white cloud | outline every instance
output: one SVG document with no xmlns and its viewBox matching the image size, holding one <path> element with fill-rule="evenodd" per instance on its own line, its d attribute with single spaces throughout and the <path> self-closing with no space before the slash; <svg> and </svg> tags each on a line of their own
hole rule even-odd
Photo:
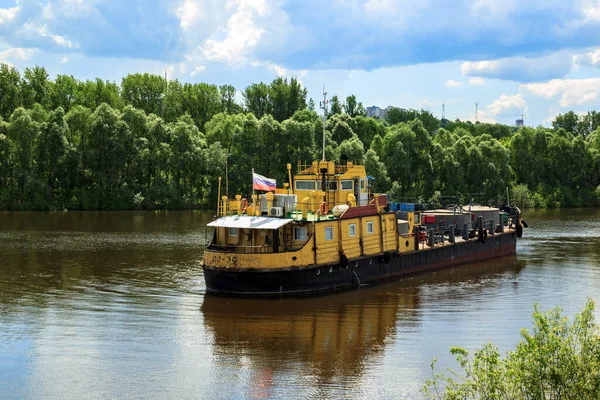
<svg viewBox="0 0 600 400">
<path fill-rule="evenodd" d="M 230 17 L 227 23 L 226 36 L 224 40 L 207 39 L 202 46 L 202 54 L 206 59 L 214 61 L 223 61 L 231 63 L 238 63 L 244 61 L 251 48 L 256 46 L 265 30 L 257 26 L 253 20 L 256 8 L 246 3 L 242 3 L 238 8 L 237 12 Z"/>
<path fill-rule="evenodd" d="M 180 20 L 180 26 L 185 30 L 190 29 L 196 20 L 203 15 L 200 3 L 194 0 L 184 0 L 182 4 L 177 8 L 176 13 L 177 16 Z"/>
<path fill-rule="evenodd" d="M 0 52 L 0 63 L 5 63 L 11 65 L 13 64 L 9 61 L 17 59 L 24 60 L 28 60 L 35 51 L 32 49 L 16 48 L 13 48 Z"/>
<path fill-rule="evenodd" d="M 193 77 L 198 74 L 196 73 L 203 72 L 206 70 L 206 66 L 202 65 L 201 66 L 197 66 L 189 75 Z"/>
<path fill-rule="evenodd" d="M 21 8 L 18 6 L 6 9 L 0 8 L 0 24 L 3 24 L 8 22 L 14 20 Z"/>
<path fill-rule="evenodd" d="M 485 83 L 485 79 L 480 77 L 474 77 L 469 80 L 469 84 L 474 85 L 484 85 Z"/>
<path fill-rule="evenodd" d="M 560 96 L 559 106 L 566 108 L 587 103 L 597 99 L 600 93 L 600 78 L 589 78 L 585 79 L 556 79 L 544 83 L 526 84 L 520 86 L 520 90 L 526 91 L 536 96 L 542 97 L 547 99 L 551 99 Z"/>
<path fill-rule="evenodd" d="M 600 66 L 600 49 L 582 54 L 574 56 L 573 59 L 573 63 L 580 66 L 594 67 L 599 68 Z"/>
<path fill-rule="evenodd" d="M 563 52 L 557 52 L 549 55 L 537 58 L 514 57 L 501 59 L 497 60 L 471 61 L 464 62 L 461 66 L 461 71 L 464 76 L 493 78 L 497 79 L 510 80 L 521 82 L 537 82 L 565 76 L 570 72 L 573 66 L 573 58 L 571 54 Z"/>
<path fill-rule="evenodd" d="M 462 85 L 462 82 L 450 79 L 446 81 L 444 85 L 447 87 L 452 88 L 454 88 Z"/>
<path fill-rule="evenodd" d="M 491 104 L 488 107 L 488 109 L 493 116 L 506 116 L 517 115 L 522 113 L 526 113 L 528 108 L 527 103 L 520 94 L 510 96 L 503 94 Z"/>
<path fill-rule="evenodd" d="M 600 21 L 600 1 L 596 0 L 584 0 L 582 2 L 581 11 L 585 19 L 591 21 Z"/>
<path fill-rule="evenodd" d="M 68 62 L 69 61 L 68 56 L 67 58 L 66 56 L 62 58 L 61 63 L 62 64 L 64 64 Z"/>
</svg>

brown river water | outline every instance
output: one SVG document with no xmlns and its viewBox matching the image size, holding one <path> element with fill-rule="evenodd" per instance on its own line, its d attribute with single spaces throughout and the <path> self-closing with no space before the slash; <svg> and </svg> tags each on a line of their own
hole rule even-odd
<svg viewBox="0 0 600 400">
<path fill-rule="evenodd" d="M 448 349 L 458 345 L 473 351 L 490 340 L 504 352 L 515 347 L 521 327 L 530 327 L 533 304 L 538 302 L 543 310 L 560 305 L 569 317 L 582 309 L 588 296 L 600 302 L 600 210 L 525 211 L 528 227 L 518 245 L 516 255 L 348 292 L 320 297 L 264 300 L 222 298 L 206 295 L 200 263 L 210 212 L 128 212 L 0 213 L 0 399 L 106 399 L 129 398 L 158 399 L 343 398 L 422 399 L 419 389 L 431 374 L 430 363 L 437 356 L 439 367 L 456 367 Z"/>
</svg>

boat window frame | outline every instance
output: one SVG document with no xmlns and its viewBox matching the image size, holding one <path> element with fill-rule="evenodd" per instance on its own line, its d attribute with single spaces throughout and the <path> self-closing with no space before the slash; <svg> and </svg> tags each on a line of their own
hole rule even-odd
<svg viewBox="0 0 600 400">
<path fill-rule="evenodd" d="M 349 233 L 349 237 L 355 237 L 356 235 L 356 224 L 354 223 L 352 223 L 348 225 Z"/>
<path fill-rule="evenodd" d="M 326 226 L 325 229 L 325 240 L 327 241 L 334 240 L 334 231 L 332 226 Z M 328 232 L 330 232 L 330 234 L 328 237 Z"/>
<path fill-rule="evenodd" d="M 307 239 L 307 231 L 306 227 L 296 227 L 298 226 L 294 227 L 294 241 L 306 241 Z M 301 238 L 298 237 L 297 232 L 303 232 L 303 237 Z"/>
<path fill-rule="evenodd" d="M 373 234 L 374 232 L 374 221 L 368 221 L 366 222 L 367 232 L 369 234 Z"/>
<path fill-rule="evenodd" d="M 233 237 L 238 237 L 239 235 L 239 228 L 235 227 L 229 227 L 228 230 L 228 236 Z"/>
<path fill-rule="evenodd" d="M 366 179 L 362 178 L 360 180 L 360 189 L 361 191 L 365 191 L 366 185 Z"/>
<path fill-rule="evenodd" d="M 302 179 L 298 179 L 294 181 L 295 190 L 305 191 L 308 190 L 316 190 L 316 188 L 317 186 L 315 181 L 313 180 Z M 298 188 L 298 183 L 312 183 L 312 188 Z"/>
<path fill-rule="evenodd" d="M 338 189 L 337 181 L 328 181 L 327 187 L 328 185 L 328 191 L 337 191 Z M 317 181 L 317 190 L 321 191 L 322 189 L 322 185 L 321 181 Z"/>
<path fill-rule="evenodd" d="M 341 180 L 340 182 L 340 186 L 342 191 L 352 191 L 354 188 L 354 182 L 351 178 L 350 180 Z M 349 188 L 345 188 L 344 185 L 346 183 L 350 183 L 350 187 Z"/>
</svg>

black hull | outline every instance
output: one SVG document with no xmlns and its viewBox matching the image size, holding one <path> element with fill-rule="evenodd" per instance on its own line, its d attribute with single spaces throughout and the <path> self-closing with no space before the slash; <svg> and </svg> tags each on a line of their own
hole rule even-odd
<svg viewBox="0 0 600 400">
<path fill-rule="evenodd" d="M 276 271 L 243 269 L 233 271 L 204 266 L 204 275 L 208 293 L 227 295 L 261 296 L 302 295 L 347 290 L 357 287 L 361 284 L 396 279 L 406 276 L 440 269 L 476 261 L 499 257 L 515 253 L 517 238 L 515 232 L 489 236 L 485 243 L 473 240 L 454 245 L 438 247 L 434 249 L 401 254 L 388 253 L 383 255 L 371 256 L 349 261 L 347 265 L 339 264 L 318 265 L 294 269 L 281 269 Z"/>
</svg>

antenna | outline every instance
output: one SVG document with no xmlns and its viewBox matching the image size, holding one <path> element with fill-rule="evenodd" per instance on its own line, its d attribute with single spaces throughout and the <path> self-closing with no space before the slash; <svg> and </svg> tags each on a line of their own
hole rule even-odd
<svg viewBox="0 0 600 400">
<path fill-rule="evenodd" d="M 320 108 L 323 109 L 323 133 L 322 154 L 322 161 L 326 161 L 325 149 L 326 131 L 327 108 L 328 107 L 327 92 L 325 92 L 325 85 L 323 85 L 323 100 L 320 104 Z"/>
<path fill-rule="evenodd" d="M 442 120 L 446 119 L 445 114 L 445 104 L 442 104 Z"/>
<path fill-rule="evenodd" d="M 475 123 L 479 122 L 478 113 L 478 102 L 475 102 Z"/>
</svg>

